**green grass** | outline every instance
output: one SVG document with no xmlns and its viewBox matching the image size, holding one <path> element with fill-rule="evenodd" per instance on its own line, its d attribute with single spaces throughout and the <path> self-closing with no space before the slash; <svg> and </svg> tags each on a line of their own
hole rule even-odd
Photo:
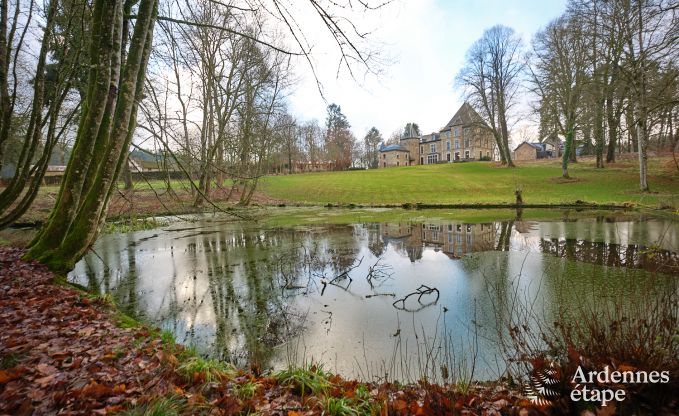
<svg viewBox="0 0 679 416">
<path fill-rule="evenodd" d="M 167 226 L 169 222 L 159 220 L 155 218 L 140 218 L 130 217 L 119 221 L 106 223 L 104 231 L 106 233 L 124 233 L 136 231 L 142 231 Z"/>
<path fill-rule="evenodd" d="M 325 399 L 323 404 L 324 410 L 324 414 L 331 416 L 346 416 L 359 415 L 359 412 L 355 409 L 354 409 L 350 400 L 346 398 L 341 398 L 329 397 Z"/>
<path fill-rule="evenodd" d="M 177 369 L 178 373 L 189 380 L 199 378 L 209 383 L 233 377 L 236 373 L 235 369 L 229 364 L 213 359 L 206 359 L 199 356 L 194 356 L 183 361 Z"/>
<path fill-rule="evenodd" d="M 159 397 L 147 403 L 135 406 L 118 414 L 122 416 L 178 416 L 186 413 L 188 406 L 185 400 L 178 396 L 169 395 L 171 396 Z"/>
<path fill-rule="evenodd" d="M 312 365 L 308 367 L 290 368 L 276 373 L 275 376 L 279 383 L 283 385 L 289 385 L 302 397 L 310 393 L 316 395 L 323 393 L 332 386 L 328 379 L 328 375 L 325 373 L 320 365 Z"/>
<path fill-rule="evenodd" d="M 471 224 L 516 219 L 517 213 L 516 209 L 458 209 L 454 208 L 420 209 L 378 208 L 357 208 L 353 209 L 339 208 L 305 207 L 287 207 L 285 208 L 272 208 L 253 211 L 253 217 L 257 219 L 260 225 L 272 227 L 281 227 L 300 226 L 318 224 L 344 224 L 382 222 L 413 222 L 442 223 L 453 221 Z M 522 210 L 522 219 L 527 220 L 556 220 L 566 218 L 570 219 L 595 217 L 601 215 L 611 215 L 611 211 L 591 209 L 584 210 L 547 208 L 543 209 L 532 209 L 528 208 Z M 625 215 L 622 209 L 619 215 Z"/>
<path fill-rule="evenodd" d="M 244 400 L 248 400 L 253 398 L 261 385 L 260 383 L 253 381 L 249 381 L 242 384 L 235 384 L 233 387 L 233 391 L 239 399 Z"/>
<path fill-rule="evenodd" d="M 597 170 L 591 162 L 581 162 L 568 167 L 573 181 L 560 180 L 561 168 L 558 162 L 525 164 L 513 169 L 498 167 L 495 163 L 479 162 L 429 165 L 360 171 L 314 173 L 282 176 L 269 176 L 261 181 L 261 189 L 270 197 L 303 204 L 347 204 L 381 205 L 410 203 L 441 204 L 500 204 L 515 203 L 515 189 L 522 188 L 524 204 L 569 204 L 578 201 L 601 204 L 619 204 L 630 203 L 653 207 L 663 204 L 677 205 L 679 201 L 679 176 L 676 172 L 660 167 L 664 160 L 654 160 L 649 161 L 651 190 L 658 193 L 642 193 L 638 191 L 638 171 L 633 162 Z"/>
</svg>

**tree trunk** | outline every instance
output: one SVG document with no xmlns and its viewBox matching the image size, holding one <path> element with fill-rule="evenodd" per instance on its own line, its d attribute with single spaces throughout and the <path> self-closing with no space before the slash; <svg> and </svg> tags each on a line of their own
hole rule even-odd
<svg viewBox="0 0 679 416">
<path fill-rule="evenodd" d="M 92 70 L 86 103 L 86 110 L 80 124 L 72 157 L 63 182 L 57 204 L 44 229 L 36 239 L 27 254 L 27 258 L 40 260 L 54 270 L 60 272 L 68 271 L 94 242 L 105 220 L 109 201 L 126 156 L 136 124 L 137 105 L 142 96 L 147 64 L 152 43 L 152 36 L 157 6 L 157 0 L 141 0 L 128 54 L 123 66 L 120 58 L 122 50 L 123 0 L 97 0 L 94 5 L 92 36 Z M 104 152 L 97 166 L 87 166 L 93 159 L 93 150 Z M 115 101 L 115 111 L 105 117 L 104 111 L 111 101 Z M 110 82 L 116 78 L 121 73 L 119 84 L 114 85 Z M 85 170 L 95 177 L 83 178 Z M 107 50 L 103 45 L 114 47 Z"/>
<path fill-rule="evenodd" d="M 133 183 L 132 179 L 131 170 L 129 166 L 130 162 L 129 156 L 127 157 L 126 157 L 122 167 L 122 174 L 124 182 L 124 188 L 127 192 L 133 188 Z"/>
<path fill-rule="evenodd" d="M 605 136 L 604 128 L 603 123 L 603 105 L 604 107 L 603 95 L 597 103 L 595 110 L 595 115 L 594 138 L 595 143 L 596 165 L 597 168 L 604 168 L 604 158 Z"/>
<path fill-rule="evenodd" d="M 635 129 L 637 140 L 637 148 L 639 160 L 640 190 L 644 192 L 649 191 L 649 187 L 647 177 L 647 143 L 645 122 L 646 118 L 644 113 L 643 104 L 634 103 L 636 120 Z"/>
<path fill-rule="evenodd" d="M 566 132 L 566 139 L 564 147 L 564 153 L 562 159 L 562 177 L 568 179 L 569 177 L 568 168 L 568 164 L 570 157 L 569 155 L 573 152 L 573 137 L 574 135 L 573 128 L 569 128 Z"/>
<path fill-rule="evenodd" d="M 606 99 L 606 109 L 608 129 L 608 144 L 606 162 L 609 163 L 614 163 L 616 159 L 616 147 L 618 131 L 619 119 L 616 119 L 613 101 L 611 94 Z"/>
</svg>

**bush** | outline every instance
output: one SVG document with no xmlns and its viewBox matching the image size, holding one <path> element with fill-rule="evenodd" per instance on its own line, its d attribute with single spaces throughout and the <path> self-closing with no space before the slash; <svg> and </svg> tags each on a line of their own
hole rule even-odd
<svg viewBox="0 0 679 416">
<path fill-rule="evenodd" d="M 679 359 L 679 292 L 674 281 L 666 285 L 652 279 L 641 284 L 630 280 L 630 290 L 613 296 L 609 299 L 586 298 L 575 305 L 561 303 L 555 317 L 549 321 L 542 315 L 525 307 L 517 307 L 518 301 L 501 313 L 513 312 L 503 322 L 506 331 L 503 335 L 502 341 L 512 378 L 525 380 L 527 375 L 542 376 L 548 368 L 555 368 L 560 377 L 560 383 L 553 387 L 560 397 L 567 398 L 575 387 L 572 381 L 578 366 L 586 373 L 590 371 L 603 371 L 607 366 L 612 371 L 669 371 L 671 382 L 657 384 L 625 383 L 626 401 L 617 404 L 623 414 L 652 414 L 665 413 L 669 407 L 679 405 L 673 398 L 679 397 Z M 577 413 L 576 404 L 569 400 L 564 400 L 562 404 L 571 407 L 570 411 Z M 617 389 L 613 383 L 605 384 L 597 383 L 599 388 Z"/>
</svg>

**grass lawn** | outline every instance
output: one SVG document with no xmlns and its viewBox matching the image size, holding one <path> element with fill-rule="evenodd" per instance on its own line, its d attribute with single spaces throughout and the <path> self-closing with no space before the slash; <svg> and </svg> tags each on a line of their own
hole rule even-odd
<svg viewBox="0 0 679 416">
<path fill-rule="evenodd" d="M 573 181 L 561 180 L 561 170 L 559 161 L 527 163 L 513 169 L 498 167 L 495 163 L 479 162 L 417 166 L 359 171 L 314 173 L 267 177 L 262 181 L 261 190 L 270 197 L 301 204 L 358 204 L 375 205 L 414 203 L 437 204 L 502 204 L 515 202 L 515 188 L 521 187 L 525 204 L 548 204 L 573 203 L 578 200 L 588 203 L 609 204 L 622 204 L 627 203 L 654 208 L 660 206 L 679 206 L 679 176 L 666 158 L 649 160 L 651 193 L 638 192 L 638 169 L 633 162 L 621 163 L 602 169 L 596 169 L 592 160 L 582 161 L 568 168 Z"/>
</svg>

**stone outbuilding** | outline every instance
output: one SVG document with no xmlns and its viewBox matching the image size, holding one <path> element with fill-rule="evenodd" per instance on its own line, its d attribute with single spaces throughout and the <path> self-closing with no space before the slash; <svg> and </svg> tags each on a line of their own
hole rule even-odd
<svg viewBox="0 0 679 416">
<path fill-rule="evenodd" d="M 541 159 L 547 157 L 542 143 L 531 143 L 524 141 L 514 150 L 514 160 L 519 161 L 525 161 Z"/>
<path fill-rule="evenodd" d="M 410 150 L 404 146 L 397 144 L 393 144 L 381 147 L 379 151 L 380 153 L 378 167 L 381 168 L 405 166 L 410 166 Z"/>
</svg>

